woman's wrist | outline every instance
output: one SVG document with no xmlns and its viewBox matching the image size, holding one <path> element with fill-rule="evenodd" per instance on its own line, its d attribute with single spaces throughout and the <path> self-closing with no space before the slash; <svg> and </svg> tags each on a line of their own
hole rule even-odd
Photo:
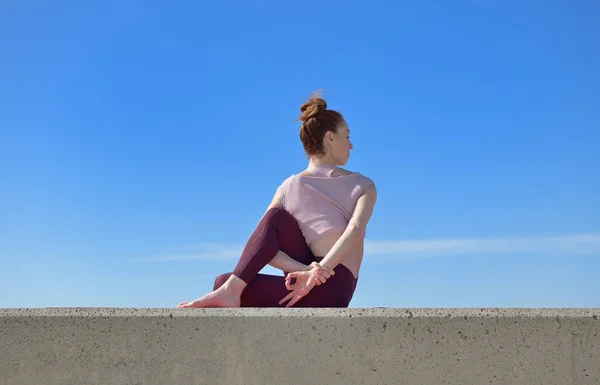
<svg viewBox="0 0 600 385">
<path fill-rule="evenodd" d="M 310 265 L 307 266 L 307 271 L 310 271 L 314 269 L 318 270 L 322 269 L 322 267 L 317 261 L 313 261 Z"/>
<path fill-rule="evenodd" d="M 322 266 L 320 263 L 315 261 L 310 264 L 310 269 L 309 271 L 311 275 L 316 275 L 320 276 L 324 280 L 328 279 L 331 276 L 335 274 L 335 272 L 333 269 Z"/>
</svg>

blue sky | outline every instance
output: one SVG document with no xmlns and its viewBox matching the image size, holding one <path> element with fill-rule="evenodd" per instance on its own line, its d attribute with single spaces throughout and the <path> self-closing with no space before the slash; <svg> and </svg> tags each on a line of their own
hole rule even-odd
<svg viewBox="0 0 600 385">
<path fill-rule="evenodd" d="M 105 307 L 172 307 L 208 292 L 217 273 L 229 271 L 280 182 L 307 165 L 298 137 L 299 106 L 316 89 L 323 88 L 330 107 L 341 111 L 349 122 L 355 147 L 348 167 L 373 178 L 380 196 L 368 230 L 367 249 L 352 307 L 599 307 L 597 278 L 600 272 L 600 81 L 600 4 L 590 1 L 419 1 L 407 2 L 373 1 L 354 4 L 342 1 L 169 3 L 108 1 L 92 3 L 3 2 L 0 11 L 0 307 L 94 306 Z"/>
</svg>

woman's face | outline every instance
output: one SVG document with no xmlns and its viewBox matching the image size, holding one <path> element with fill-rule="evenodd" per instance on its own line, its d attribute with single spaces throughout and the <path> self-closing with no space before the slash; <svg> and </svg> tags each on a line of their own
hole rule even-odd
<svg viewBox="0 0 600 385">
<path fill-rule="evenodd" d="M 337 133 L 329 132 L 326 136 L 331 153 L 331 155 L 338 166 L 342 166 L 346 164 L 350 156 L 350 151 L 354 148 L 350 140 L 350 131 L 346 122 L 344 120 L 338 127 Z"/>
</svg>

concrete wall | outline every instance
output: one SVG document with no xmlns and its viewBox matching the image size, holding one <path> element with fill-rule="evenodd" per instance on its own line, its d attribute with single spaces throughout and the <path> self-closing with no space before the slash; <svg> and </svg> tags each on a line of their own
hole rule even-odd
<svg viewBox="0 0 600 385">
<path fill-rule="evenodd" d="M 600 384 L 600 309 L 245 309 L 232 310 L 218 309 L 84 309 L 0 309 L 0 385 L 71 385 L 100 384 L 104 385 L 239 384 L 402 384 L 406 385 L 467 384 L 539 385 Z"/>
</svg>

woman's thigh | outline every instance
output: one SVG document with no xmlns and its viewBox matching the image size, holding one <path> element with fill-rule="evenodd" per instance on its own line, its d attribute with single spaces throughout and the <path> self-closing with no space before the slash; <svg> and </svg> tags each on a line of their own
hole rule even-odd
<svg viewBox="0 0 600 385">
<path fill-rule="evenodd" d="M 280 245 L 280 250 L 299 262 L 308 265 L 314 261 L 313 253 L 307 244 L 296 219 L 288 212 L 284 209 L 278 208 L 276 212 L 278 224 L 278 237 Z"/>
</svg>

